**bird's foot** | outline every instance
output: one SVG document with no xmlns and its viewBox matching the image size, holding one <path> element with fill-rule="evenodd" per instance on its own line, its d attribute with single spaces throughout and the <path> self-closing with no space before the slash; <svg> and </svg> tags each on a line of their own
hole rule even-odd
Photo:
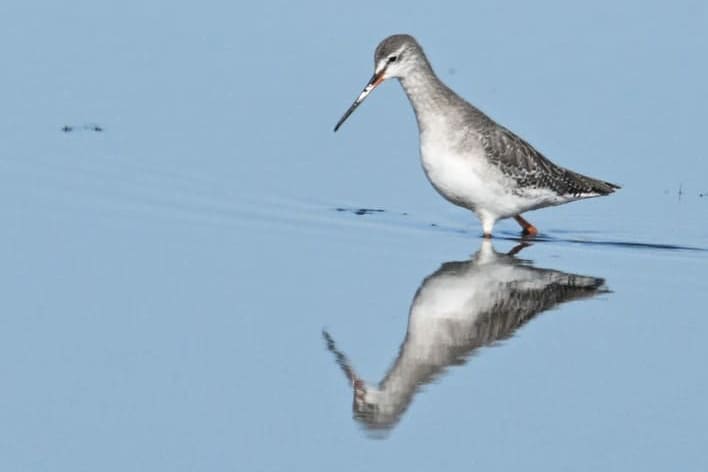
<svg viewBox="0 0 708 472">
<path fill-rule="evenodd" d="M 535 226 L 531 225 L 528 226 L 523 228 L 522 231 L 522 235 L 525 236 L 534 236 L 538 235 L 539 231 L 538 230 Z"/>
<path fill-rule="evenodd" d="M 519 215 L 513 217 L 522 228 L 522 236 L 536 236 L 539 232 L 537 228 L 532 224 Z"/>
</svg>

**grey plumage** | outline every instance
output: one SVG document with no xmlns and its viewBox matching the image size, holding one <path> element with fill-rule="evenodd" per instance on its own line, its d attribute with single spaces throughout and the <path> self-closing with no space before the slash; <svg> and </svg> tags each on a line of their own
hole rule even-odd
<svg viewBox="0 0 708 472">
<path fill-rule="evenodd" d="M 514 180 L 519 188 L 548 189 L 562 196 L 576 197 L 609 194 L 620 188 L 618 185 L 585 176 L 554 164 L 523 139 L 511 131 L 497 123 L 486 114 L 468 102 L 438 79 L 422 49 L 413 36 L 398 33 L 387 38 L 378 45 L 375 52 L 375 61 L 378 62 L 403 48 L 405 52 L 397 54 L 409 54 L 415 51 L 420 68 L 430 74 L 436 79 L 432 88 L 433 95 L 438 104 L 456 108 L 461 119 L 455 120 L 456 127 L 468 126 L 474 129 L 472 135 L 480 141 L 490 162 L 506 175 Z M 414 103 L 414 111 L 418 112 Z"/>
</svg>

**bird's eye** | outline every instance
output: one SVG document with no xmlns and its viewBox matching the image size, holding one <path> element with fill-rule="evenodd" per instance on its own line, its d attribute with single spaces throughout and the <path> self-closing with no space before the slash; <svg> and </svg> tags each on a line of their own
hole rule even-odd
<svg viewBox="0 0 708 472">
<path fill-rule="evenodd" d="M 388 61 L 388 63 L 392 63 L 397 61 L 398 57 L 399 56 L 394 55 L 393 56 L 389 56 Z"/>
</svg>

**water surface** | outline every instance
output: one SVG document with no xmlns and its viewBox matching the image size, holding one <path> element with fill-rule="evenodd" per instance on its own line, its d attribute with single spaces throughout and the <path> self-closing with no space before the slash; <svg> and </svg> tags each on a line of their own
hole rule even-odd
<svg viewBox="0 0 708 472">
<path fill-rule="evenodd" d="M 368 10 L 361 5 L 208 2 L 203 4 L 124 2 L 115 5 L 81 2 L 4 4 L 0 9 L 0 43 L 7 68 L 0 81 L 5 94 L 0 122 L 0 283 L 4 290 L 0 306 L 0 469 L 5 470 L 451 470 L 475 468 L 490 470 L 706 470 L 708 380 L 705 374 L 708 292 L 708 162 L 700 144 L 705 122 L 707 70 L 706 6 L 701 2 L 570 5 L 554 2 L 436 8 L 395 3 Z M 335 136 L 330 129 L 371 73 L 373 46 L 387 34 L 405 31 L 418 36 L 443 80 L 562 165 L 624 185 L 616 195 L 528 214 L 543 234 L 522 248 L 514 222 L 499 222 L 493 242 L 483 242 L 475 217 L 444 202 L 426 182 L 418 162 L 415 120 L 397 83 L 383 84 Z"/>
</svg>

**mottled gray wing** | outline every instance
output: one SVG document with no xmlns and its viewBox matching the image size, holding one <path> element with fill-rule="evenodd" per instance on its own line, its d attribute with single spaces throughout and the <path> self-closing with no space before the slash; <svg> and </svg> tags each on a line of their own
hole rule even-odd
<svg viewBox="0 0 708 472">
<path fill-rule="evenodd" d="M 498 125 L 493 125 L 484 130 L 481 137 L 481 141 L 487 156 L 492 164 L 496 165 L 504 174 L 514 179 L 520 188 L 541 188 L 551 190 L 559 195 L 568 196 L 595 195 L 604 195 L 610 193 L 619 188 L 617 185 L 588 177 L 558 166 L 546 158 L 532 146 L 511 131 Z"/>
</svg>

